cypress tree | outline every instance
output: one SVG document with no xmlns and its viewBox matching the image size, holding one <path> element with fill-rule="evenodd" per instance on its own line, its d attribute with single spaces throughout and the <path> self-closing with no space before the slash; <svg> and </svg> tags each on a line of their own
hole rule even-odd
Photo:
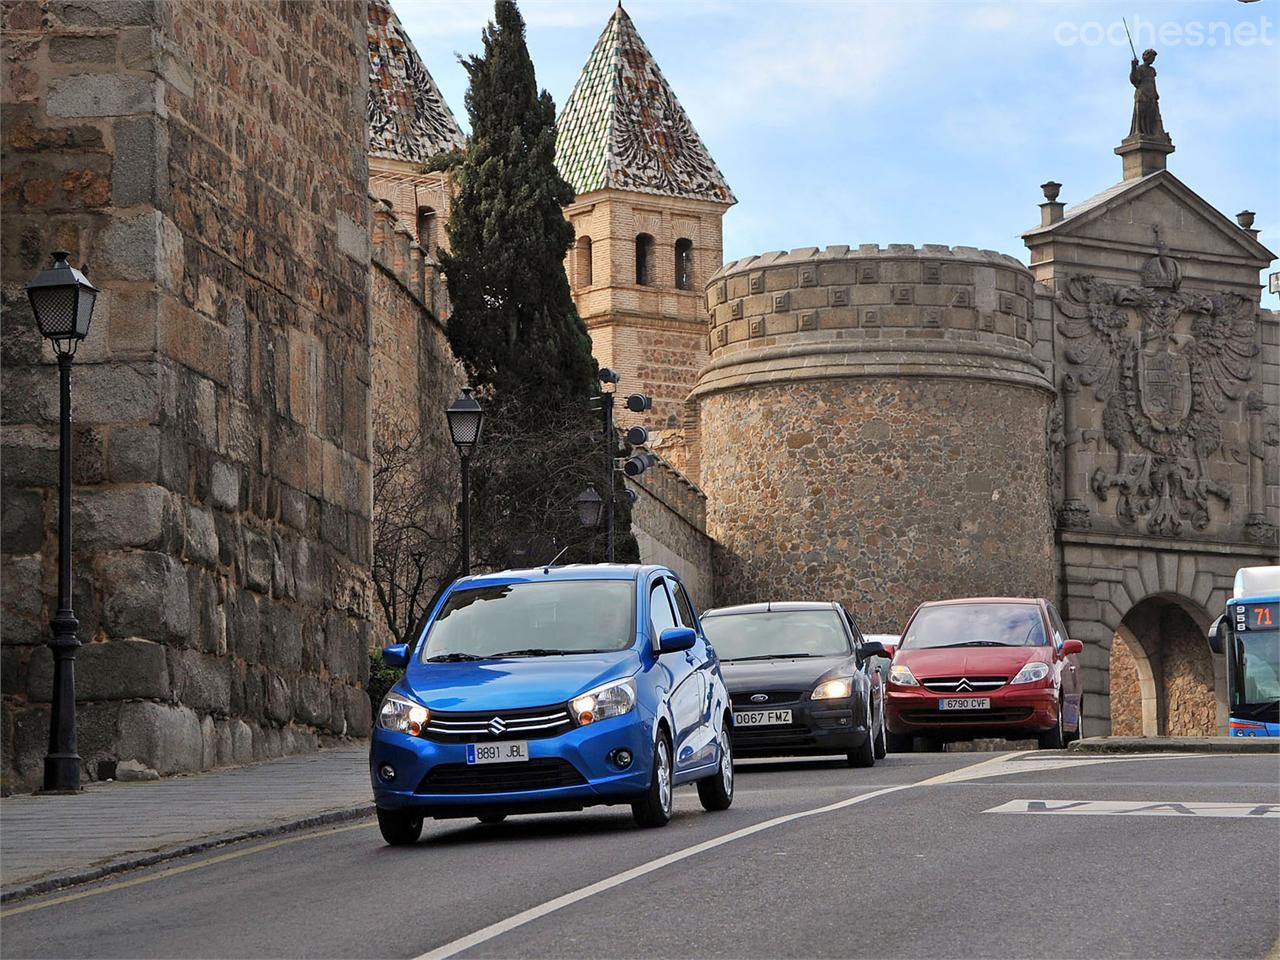
<svg viewBox="0 0 1280 960">
<path fill-rule="evenodd" d="M 452 307 L 447 326 L 448 340 L 486 407 L 485 435 L 476 455 L 473 496 L 475 562 L 479 568 L 546 562 L 567 545 L 566 561 L 602 560 L 603 532 L 583 530 L 577 517 L 576 498 L 589 482 L 605 495 L 598 421 L 588 401 L 600 389 L 590 339 L 572 301 L 564 260 L 575 234 L 562 212 L 575 195 L 555 166 L 555 106 L 547 91 L 539 91 L 525 39 L 525 24 L 513 0 L 496 0 L 494 19 L 483 32 L 483 55 L 461 58 L 470 81 L 465 101 L 473 130 L 466 149 L 451 167 L 456 192 L 447 229 L 450 249 L 439 253 Z M 623 499 L 618 508 L 618 559 L 637 559 L 639 549 L 629 531 L 630 504 Z"/>
</svg>

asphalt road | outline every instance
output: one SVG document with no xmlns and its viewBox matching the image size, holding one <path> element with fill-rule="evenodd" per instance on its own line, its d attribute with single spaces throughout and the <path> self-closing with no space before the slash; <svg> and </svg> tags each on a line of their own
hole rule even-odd
<svg viewBox="0 0 1280 960">
<path fill-rule="evenodd" d="M 603 808 L 578 814 L 513 818 L 492 827 L 465 821 L 430 822 L 415 848 L 384 847 L 372 821 L 228 848 L 53 895 L 6 905 L 0 917 L 4 957 L 1060 957 L 1264 957 L 1280 937 L 1280 763 L 1275 756 L 1068 757 L 1055 754 L 896 754 L 867 771 L 828 761 L 742 762 L 734 807 L 724 813 L 704 814 L 691 787 L 677 791 L 677 814 L 664 830 L 635 829 L 626 808 Z M 990 810 L 1037 808 L 1045 813 L 997 813 Z"/>
</svg>

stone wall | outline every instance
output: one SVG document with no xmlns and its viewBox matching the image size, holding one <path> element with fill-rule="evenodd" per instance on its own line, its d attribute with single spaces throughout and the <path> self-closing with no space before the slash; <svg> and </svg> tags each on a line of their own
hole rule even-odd
<svg viewBox="0 0 1280 960">
<path fill-rule="evenodd" d="M 708 498 L 708 531 L 716 540 L 716 603 L 777 599 L 837 599 L 848 602 L 868 632 L 897 632 L 919 601 L 969 595 L 1053 595 L 1055 570 L 1043 429 L 1052 394 L 1042 364 L 1032 356 L 1029 273 L 1012 258 L 970 248 L 891 246 L 885 251 L 873 245 L 764 255 L 729 264 L 708 283 L 712 356 L 695 392 L 701 408 L 702 486 Z"/>
<path fill-rule="evenodd" d="M 324 736 L 367 733 L 371 711 L 362 685 L 367 671 L 370 484 L 369 455 L 368 240 L 364 111 L 367 94 L 364 4 L 193 4 L 69 0 L 4 3 L 3 364 L 3 773 L 5 789 L 30 787 L 38 777 L 47 737 L 50 655 L 44 645 L 55 592 L 56 378 L 49 350 L 38 341 L 22 287 L 58 245 L 103 289 L 73 379 L 76 431 L 76 606 L 83 645 L 77 662 L 81 753 L 87 777 L 173 773 L 313 748 Z"/>
<path fill-rule="evenodd" d="M 639 546 L 640 562 L 666 565 L 680 576 L 700 611 L 710 608 L 715 601 L 712 573 L 712 542 L 706 532 L 706 497 L 689 479 L 665 461 L 660 461 L 635 479 L 626 478 L 627 487 L 637 493 L 637 499 L 632 509 L 631 528 Z"/>
</svg>

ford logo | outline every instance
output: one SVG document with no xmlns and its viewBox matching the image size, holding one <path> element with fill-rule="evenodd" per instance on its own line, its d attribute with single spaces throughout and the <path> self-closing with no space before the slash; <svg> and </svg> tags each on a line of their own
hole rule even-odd
<svg viewBox="0 0 1280 960">
<path fill-rule="evenodd" d="M 760 703 L 767 702 L 769 696 L 765 694 L 755 694 L 750 697 L 751 702 Z"/>
</svg>

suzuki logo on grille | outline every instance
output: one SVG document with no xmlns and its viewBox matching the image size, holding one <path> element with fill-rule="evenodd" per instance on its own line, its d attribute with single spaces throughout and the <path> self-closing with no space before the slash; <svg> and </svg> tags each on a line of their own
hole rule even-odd
<svg viewBox="0 0 1280 960">
<path fill-rule="evenodd" d="M 507 728 L 507 724 L 499 717 L 495 717 L 488 723 L 488 730 L 494 735 L 498 735 L 504 732 Z"/>
<path fill-rule="evenodd" d="M 760 703 L 767 702 L 768 698 L 767 694 L 755 694 L 750 697 L 751 702 Z"/>
<path fill-rule="evenodd" d="M 956 691 L 971 691 L 973 688 L 967 678 L 961 678 L 956 685 Z"/>
</svg>

